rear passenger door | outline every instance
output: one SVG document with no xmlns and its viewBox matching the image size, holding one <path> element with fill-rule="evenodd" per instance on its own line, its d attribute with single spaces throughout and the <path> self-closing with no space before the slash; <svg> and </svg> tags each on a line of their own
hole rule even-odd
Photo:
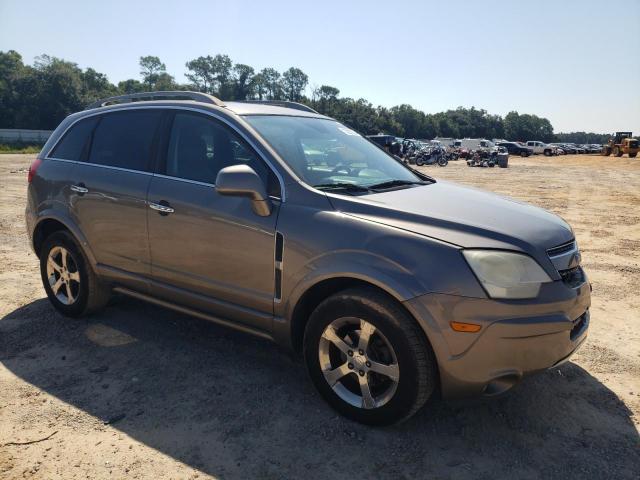
<svg viewBox="0 0 640 480">
<path fill-rule="evenodd" d="M 274 174 L 249 145 L 232 128 L 210 116 L 193 112 L 179 111 L 174 117 L 166 139 L 166 157 L 160 172 L 153 177 L 148 196 L 149 210 L 149 238 L 152 262 L 152 291 L 155 296 L 244 323 L 266 331 L 271 327 L 274 293 L 274 274 L 275 229 L 279 206 L 279 184 Z M 238 164 L 248 164 L 261 176 L 273 201 L 273 209 L 270 216 L 262 217 L 253 213 L 250 199 L 218 195 L 215 189 L 215 179 L 221 168 Z M 156 205 L 162 205 L 171 211 L 155 211 Z"/>
<path fill-rule="evenodd" d="M 103 274 L 109 275 L 122 283 L 141 290 L 147 290 L 147 277 L 150 273 L 150 258 L 148 240 L 146 195 L 150 183 L 155 141 L 162 114 L 160 109 L 129 109 L 121 111 L 110 112 L 99 116 L 92 135 L 92 141 L 83 162 L 79 162 L 74 170 L 71 203 L 79 225 L 86 237 Z"/>
</svg>

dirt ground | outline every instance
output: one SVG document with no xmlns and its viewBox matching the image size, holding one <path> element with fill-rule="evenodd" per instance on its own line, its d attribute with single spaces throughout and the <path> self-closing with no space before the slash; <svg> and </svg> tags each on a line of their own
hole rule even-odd
<svg viewBox="0 0 640 480">
<path fill-rule="evenodd" d="M 49 306 L 40 284 L 37 260 L 28 247 L 23 218 L 27 169 L 33 155 L 0 155 L 0 478 L 78 479 L 83 478 L 328 478 L 459 479 L 504 478 L 636 478 L 640 469 L 639 415 L 640 406 L 640 159 L 585 156 L 510 158 L 510 169 L 469 168 L 460 160 L 445 168 L 424 167 L 424 171 L 436 177 L 481 187 L 539 205 L 563 216 L 574 228 L 593 287 L 592 321 L 589 340 L 568 364 L 528 379 L 504 398 L 451 404 L 436 400 L 403 425 L 384 429 L 361 426 L 338 417 L 316 394 L 301 363 L 268 342 L 130 299 L 118 299 L 104 311 L 80 322 L 64 319 Z"/>
</svg>

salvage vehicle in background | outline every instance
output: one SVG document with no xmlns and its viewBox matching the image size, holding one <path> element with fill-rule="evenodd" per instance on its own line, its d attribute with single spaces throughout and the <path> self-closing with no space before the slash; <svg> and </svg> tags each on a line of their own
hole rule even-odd
<svg viewBox="0 0 640 480">
<path fill-rule="evenodd" d="M 527 141 L 525 146 L 532 150 L 534 154 L 543 154 L 547 156 L 557 155 L 557 148 L 552 145 L 539 141 Z"/>
<path fill-rule="evenodd" d="M 601 154 L 604 156 L 608 156 L 612 154 L 617 157 L 620 157 L 626 153 L 631 159 L 637 156 L 639 150 L 639 143 L 637 139 L 633 138 L 632 132 L 616 132 L 615 136 L 609 139 L 608 143 L 602 147 Z"/>
<path fill-rule="evenodd" d="M 563 143 L 554 143 L 550 145 L 556 146 L 561 149 L 562 149 L 563 154 L 576 154 L 578 153 L 577 149 L 569 144 Z"/>
<path fill-rule="evenodd" d="M 501 142 L 497 145 L 506 148 L 509 154 L 514 155 L 519 155 L 523 157 L 528 157 L 533 154 L 531 149 L 516 142 Z"/>
</svg>

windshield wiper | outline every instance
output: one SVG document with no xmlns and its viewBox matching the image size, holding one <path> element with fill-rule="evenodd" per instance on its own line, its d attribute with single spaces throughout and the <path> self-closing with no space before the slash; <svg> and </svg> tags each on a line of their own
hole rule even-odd
<svg viewBox="0 0 640 480">
<path fill-rule="evenodd" d="M 428 183 L 421 181 L 416 181 L 402 180 L 396 179 L 371 185 L 367 185 L 367 187 L 373 190 L 384 189 L 396 187 L 400 186 L 417 185 L 424 185 Z"/>
<path fill-rule="evenodd" d="M 346 182 L 338 182 L 336 183 L 331 183 L 312 185 L 316 188 L 320 190 L 341 190 L 353 192 L 369 192 L 370 188 L 363 186 Z"/>
</svg>

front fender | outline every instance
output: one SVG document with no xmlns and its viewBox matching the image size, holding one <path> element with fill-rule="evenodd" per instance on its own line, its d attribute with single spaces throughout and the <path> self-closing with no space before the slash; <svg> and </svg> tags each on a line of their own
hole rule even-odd
<svg viewBox="0 0 640 480">
<path fill-rule="evenodd" d="M 287 318 L 291 318 L 293 310 L 304 293 L 317 284 L 326 280 L 341 278 L 359 280 L 373 285 L 385 291 L 400 301 L 406 300 L 417 296 L 422 289 L 417 285 L 417 281 L 412 272 L 400 265 L 388 259 L 370 252 L 351 250 L 328 252 L 310 260 L 303 268 L 289 276 L 287 280 L 293 284 L 285 301 L 283 314 Z"/>
</svg>

